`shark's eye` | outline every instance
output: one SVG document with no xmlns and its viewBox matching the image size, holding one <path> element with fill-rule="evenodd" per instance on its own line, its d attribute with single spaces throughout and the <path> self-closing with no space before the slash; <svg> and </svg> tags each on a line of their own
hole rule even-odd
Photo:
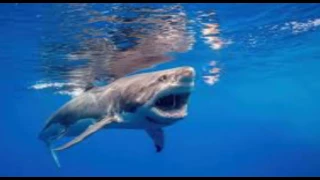
<svg viewBox="0 0 320 180">
<path fill-rule="evenodd" d="M 160 81 L 166 81 L 168 79 L 167 75 L 164 75 L 160 77 L 159 80 Z"/>
</svg>

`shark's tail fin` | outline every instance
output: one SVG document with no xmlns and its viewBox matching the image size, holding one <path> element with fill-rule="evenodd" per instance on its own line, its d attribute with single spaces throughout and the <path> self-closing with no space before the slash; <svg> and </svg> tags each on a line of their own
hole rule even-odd
<svg viewBox="0 0 320 180">
<path fill-rule="evenodd" d="M 46 143 L 47 148 L 50 150 L 51 155 L 55 162 L 55 163 L 59 169 L 61 167 L 58 157 L 54 149 L 52 148 L 51 143 L 47 142 Z"/>
<path fill-rule="evenodd" d="M 55 163 L 59 169 L 61 166 L 59 160 L 55 151 L 50 147 L 49 146 L 51 154 L 55 162 Z"/>
<path fill-rule="evenodd" d="M 46 148 L 50 151 L 51 155 L 55 162 L 55 163 L 59 169 L 61 166 L 57 155 L 56 152 L 53 147 L 53 142 L 63 137 L 67 131 L 66 132 L 66 128 L 62 126 L 63 127 L 57 126 L 59 127 L 52 127 L 52 129 L 48 129 L 42 130 L 38 137 L 41 141 L 43 141 L 46 146 Z M 59 129 L 56 129 L 57 128 Z"/>
</svg>

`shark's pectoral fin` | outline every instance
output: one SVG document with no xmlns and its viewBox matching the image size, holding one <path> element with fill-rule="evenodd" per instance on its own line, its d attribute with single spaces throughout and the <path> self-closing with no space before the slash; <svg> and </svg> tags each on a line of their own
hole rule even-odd
<svg viewBox="0 0 320 180">
<path fill-rule="evenodd" d="M 69 148 L 74 145 L 82 141 L 86 138 L 88 137 L 97 131 L 105 126 L 114 122 L 119 122 L 118 119 L 117 119 L 113 117 L 107 117 L 90 126 L 82 133 L 69 142 L 53 150 L 58 151 L 63 150 Z"/>
<path fill-rule="evenodd" d="M 163 129 L 159 128 L 153 128 L 151 129 L 146 129 L 147 134 L 150 136 L 153 141 L 156 148 L 157 153 L 158 152 L 161 152 L 164 147 L 164 133 Z"/>
</svg>

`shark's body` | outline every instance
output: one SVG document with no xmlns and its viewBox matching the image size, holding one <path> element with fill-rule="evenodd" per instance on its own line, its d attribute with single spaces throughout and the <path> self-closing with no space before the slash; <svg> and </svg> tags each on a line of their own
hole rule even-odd
<svg viewBox="0 0 320 180">
<path fill-rule="evenodd" d="M 164 145 L 164 139 L 163 128 L 171 125 L 184 118 L 187 114 L 187 102 L 194 85 L 195 72 L 193 68 L 189 67 L 176 68 L 148 73 L 144 73 L 126 77 L 119 79 L 104 87 L 95 87 L 74 98 L 67 103 L 49 118 L 38 137 L 45 142 L 50 149 L 55 160 L 58 166 L 60 166 L 54 151 L 68 148 L 81 141 L 98 130 L 111 128 L 122 129 L 138 129 L 145 130 L 152 139 L 158 152 L 162 150 Z M 63 137 L 71 137 L 76 136 L 73 140 L 58 148 L 52 149 L 52 143 Z"/>
</svg>

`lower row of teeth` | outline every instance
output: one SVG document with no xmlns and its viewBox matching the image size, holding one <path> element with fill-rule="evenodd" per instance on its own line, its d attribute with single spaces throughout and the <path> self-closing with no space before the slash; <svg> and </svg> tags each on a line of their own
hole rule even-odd
<svg viewBox="0 0 320 180">
<path fill-rule="evenodd" d="M 182 111 L 183 112 L 179 111 L 177 112 L 165 113 L 165 116 L 172 117 L 178 117 L 183 116 L 187 113 L 186 112 Z M 161 113 L 163 113 L 162 111 Z"/>
</svg>

